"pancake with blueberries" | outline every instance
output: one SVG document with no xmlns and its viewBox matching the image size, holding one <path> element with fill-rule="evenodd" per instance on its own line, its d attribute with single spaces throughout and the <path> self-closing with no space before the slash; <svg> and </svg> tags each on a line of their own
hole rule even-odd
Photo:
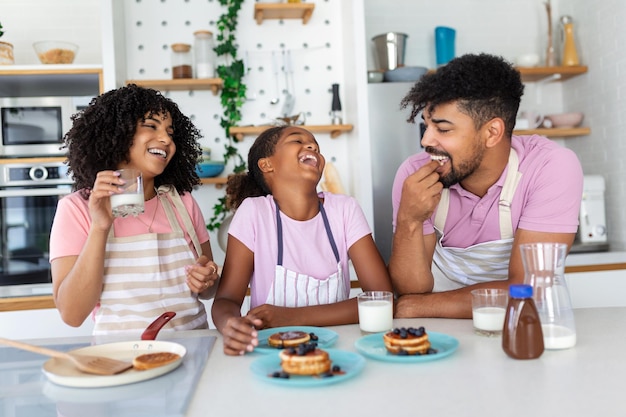
<svg viewBox="0 0 626 417">
<path fill-rule="evenodd" d="M 303 331 L 291 330 L 292 331 L 278 332 L 270 335 L 267 340 L 269 346 L 280 348 L 294 347 L 300 345 L 300 344 L 309 342 L 311 339 L 311 335 Z"/>
<path fill-rule="evenodd" d="M 305 343 L 297 346 L 288 348 L 281 351 L 279 355 L 281 361 L 280 365 L 285 373 L 298 375 L 320 375 L 329 372 L 331 368 L 331 361 L 327 352 L 317 347 L 317 343 Z"/>
<path fill-rule="evenodd" d="M 383 337 L 386 349 L 391 353 L 397 355 L 418 355 L 436 353 L 431 347 L 428 335 L 424 327 L 415 328 L 411 327 L 407 328 L 395 328 L 391 331 L 384 334 Z"/>
</svg>

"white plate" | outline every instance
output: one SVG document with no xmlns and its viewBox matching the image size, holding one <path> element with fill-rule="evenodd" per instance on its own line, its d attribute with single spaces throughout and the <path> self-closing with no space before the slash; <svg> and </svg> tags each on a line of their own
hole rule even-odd
<svg viewBox="0 0 626 417">
<path fill-rule="evenodd" d="M 51 382 L 64 386 L 75 387 L 107 387 L 128 384 L 151 379 L 165 374 L 175 369 L 181 364 L 186 352 L 186 348 L 178 343 L 163 341 L 147 341 L 120 342 L 91 346 L 74 350 L 71 353 L 99 356 L 103 356 L 131 362 L 137 355 L 156 352 L 170 352 L 180 355 L 180 359 L 167 365 L 143 371 L 132 369 L 116 375 L 104 376 L 84 373 L 80 371 L 69 361 L 65 359 L 53 358 L 44 363 L 43 372 Z"/>
</svg>

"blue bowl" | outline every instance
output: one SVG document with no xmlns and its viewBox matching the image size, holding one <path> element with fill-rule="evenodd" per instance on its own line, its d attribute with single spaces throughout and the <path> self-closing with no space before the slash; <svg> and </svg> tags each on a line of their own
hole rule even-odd
<svg viewBox="0 0 626 417">
<path fill-rule="evenodd" d="M 404 67 L 399 67 L 395 69 L 384 72 L 383 77 L 385 82 L 414 82 L 419 80 L 422 76 L 428 72 L 428 68 L 424 67 L 416 66 L 406 66 Z"/>
<path fill-rule="evenodd" d="M 223 172 L 225 165 L 223 161 L 202 161 L 196 165 L 196 172 L 200 178 L 206 178 L 215 177 L 219 175 Z"/>
</svg>

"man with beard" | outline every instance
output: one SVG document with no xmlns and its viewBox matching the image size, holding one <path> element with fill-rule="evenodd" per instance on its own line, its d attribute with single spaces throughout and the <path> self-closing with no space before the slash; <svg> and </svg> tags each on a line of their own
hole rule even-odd
<svg viewBox="0 0 626 417">
<path fill-rule="evenodd" d="M 426 127 L 421 142 L 425 150 L 408 158 L 397 171 L 392 193 L 394 237 L 389 269 L 398 298 L 395 317 L 442 317 L 471 318 L 471 290 L 478 288 L 503 288 L 523 282 L 524 274 L 519 244 L 538 242 L 560 242 L 571 246 L 577 230 L 583 183 L 581 164 L 573 152 L 541 136 L 513 136 L 513 129 L 524 88 L 519 72 L 502 58 L 485 54 L 458 57 L 436 71 L 421 78 L 402 101 L 402 107 L 413 108 L 408 121 L 413 123 L 420 112 Z"/>
</svg>

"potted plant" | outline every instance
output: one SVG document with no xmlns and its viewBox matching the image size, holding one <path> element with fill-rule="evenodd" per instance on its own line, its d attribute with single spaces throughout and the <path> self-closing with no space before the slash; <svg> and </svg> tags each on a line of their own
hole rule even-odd
<svg viewBox="0 0 626 417">
<path fill-rule="evenodd" d="M 14 64 L 13 46 L 11 43 L 0 41 L 0 65 L 7 65 Z M 2 25 L 0 22 L 0 39 L 4 33 L 2 30 Z"/>
<path fill-rule="evenodd" d="M 221 103 L 224 112 L 220 124 L 224 129 L 227 140 L 225 147 L 224 160 L 226 164 L 230 160 L 234 161 L 234 174 L 243 172 L 247 169 L 245 160 L 234 143 L 234 139 L 229 130 L 241 120 L 241 107 L 245 101 L 246 87 L 243 81 L 245 70 L 243 61 L 237 58 L 238 45 L 236 41 L 236 32 L 238 20 L 238 13 L 244 0 L 220 0 L 220 4 L 227 8 L 218 21 L 217 44 L 215 48 L 216 54 L 223 59 L 217 69 L 218 76 L 223 79 L 223 86 L 221 94 Z M 223 224 L 222 231 L 229 223 L 228 215 L 232 214 L 226 207 L 226 197 L 224 194 L 213 207 L 213 215 L 209 220 L 207 227 L 210 231 L 218 231 Z"/>
</svg>

